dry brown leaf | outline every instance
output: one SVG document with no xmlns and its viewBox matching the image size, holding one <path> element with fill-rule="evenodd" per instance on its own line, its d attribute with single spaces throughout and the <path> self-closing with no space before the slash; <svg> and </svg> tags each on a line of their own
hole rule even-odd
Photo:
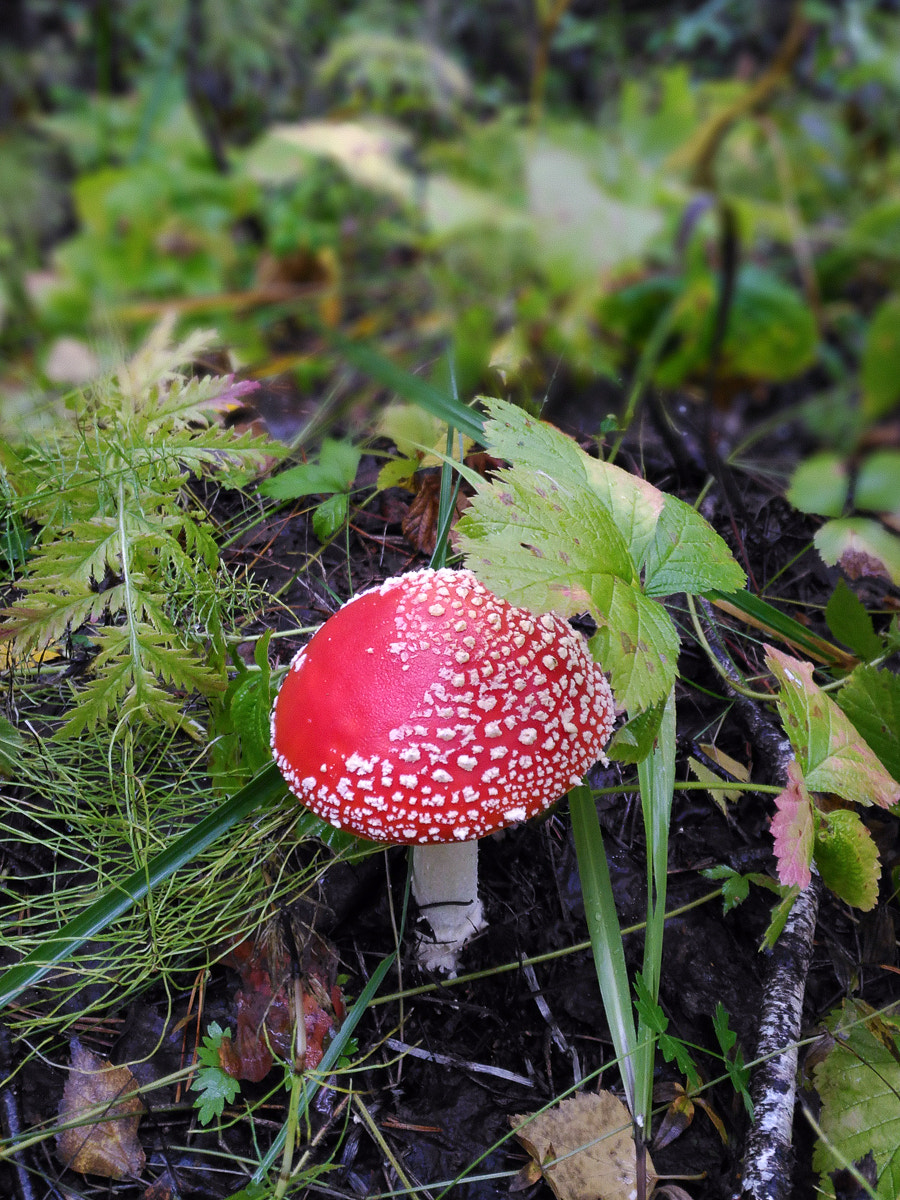
<svg viewBox="0 0 900 1200">
<path fill-rule="evenodd" d="M 581 1093 L 532 1118 L 528 1114 L 514 1115 L 510 1120 L 517 1137 L 541 1169 L 543 1177 L 559 1200 L 635 1200 L 636 1190 L 635 1145 L 632 1136 L 631 1118 L 624 1104 L 609 1092 Z M 657 1177 L 648 1154 L 646 1161 L 648 1187 Z"/>
<path fill-rule="evenodd" d="M 128 1067 L 114 1065 L 73 1039 L 71 1045 L 70 1068 L 60 1107 L 59 1117 L 66 1123 L 84 1118 L 87 1123 L 63 1130 L 57 1137 L 58 1154 L 67 1166 L 78 1172 L 116 1179 L 139 1175 L 145 1166 L 145 1155 L 137 1137 L 137 1129 L 144 1106 L 139 1097 L 133 1094 L 139 1085 Z"/>
</svg>

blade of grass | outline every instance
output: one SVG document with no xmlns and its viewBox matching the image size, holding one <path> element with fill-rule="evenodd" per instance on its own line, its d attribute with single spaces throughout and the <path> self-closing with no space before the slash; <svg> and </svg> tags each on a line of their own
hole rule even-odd
<svg viewBox="0 0 900 1200">
<path fill-rule="evenodd" d="M 859 662 L 857 658 L 824 639 L 813 634 L 798 622 L 759 597 L 745 590 L 728 594 L 713 590 L 704 595 L 721 610 L 765 632 L 772 633 L 800 649 L 817 661 L 828 663 L 850 670 Z"/>
<path fill-rule="evenodd" d="M 426 381 L 406 371 L 365 343 L 352 341 L 334 333 L 328 333 L 327 339 L 343 358 L 358 370 L 409 401 L 418 405 L 450 426 L 454 426 L 478 442 L 483 437 L 483 417 L 457 399 L 442 392 Z"/>
<path fill-rule="evenodd" d="M 656 741 L 649 755 L 637 765 L 647 848 L 647 915 L 642 974 L 654 1002 L 658 1002 L 665 920 L 669 830 L 675 779 L 676 751 L 676 718 L 674 690 L 667 699 Z M 635 1060 L 637 1103 L 635 1118 L 645 1138 L 649 1140 L 655 1049 L 655 1038 L 643 1022 L 639 1022 L 638 1033 L 639 1050 Z"/>
<path fill-rule="evenodd" d="M 277 766 L 272 762 L 239 791 L 142 867 L 105 892 L 82 912 L 0 976 L 0 1009 L 27 988 L 36 984 L 51 967 L 70 957 L 86 942 L 127 911 L 159 884 L 221 837 L 238 822 L 251 813 L 272 803 L 285 794 L 286 786 Z"/>
<path fill-rule="evenodd" d="M 569 792 L 570 810 L 586 916 L 594 961 L 604 1007 L 631 1112 L 636 1114 L 635 1057 L 638 1047 L 622 936 L 601 832 L 592 790 L 583 784 Z"/>
</svg>

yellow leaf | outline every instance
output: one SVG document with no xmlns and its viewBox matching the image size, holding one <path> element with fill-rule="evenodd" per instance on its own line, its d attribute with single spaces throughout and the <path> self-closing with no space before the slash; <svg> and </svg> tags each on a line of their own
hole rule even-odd
<svg viewBox="0 0 900 1200">
<path fill-rule="evenodd" d="M 559 1200 L 636 1200 L 636 1154 L 630 1115 L 624 1104 L 609 1092 L 595 1094 L 581 1093 L 534 1117 L 525 1114 L 511 1116 L 510 1120 L 516 1135 L 541 1170 L 543 1177 Z M 648 1154 L 646 1162 L 648 1188 L 652 1186 L 657 1177 Z"/>
</svg>

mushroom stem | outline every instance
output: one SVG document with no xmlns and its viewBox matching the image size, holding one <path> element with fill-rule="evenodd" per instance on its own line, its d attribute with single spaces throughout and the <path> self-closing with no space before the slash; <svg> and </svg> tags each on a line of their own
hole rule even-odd
<svg viewBox="0 0 900 1200">
<path fill-rule="evenodd" d="M 478 845 L 476 840 L 462 842 L 415 845 L 412 851 L 412 894 L 432 931 L 432 939 L 421 935 L 417 944 L 417 958 L 420 966 L 429 971 L 443 970 L 452 976 L 456 974 L 459 953 L 466 942 L 486 925 L 481 902 L 478 897 L 477 865 Z"/>
</svg>

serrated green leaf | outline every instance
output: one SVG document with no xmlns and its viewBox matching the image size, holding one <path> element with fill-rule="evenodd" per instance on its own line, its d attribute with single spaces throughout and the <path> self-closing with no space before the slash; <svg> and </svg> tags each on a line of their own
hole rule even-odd
<svg viewBox="0 0 900 1200">
<path fill-rule="evenodd" d="M 746 578 L 724 541 L 696 511 L 676 497 L 667 496 L 657 522 L 653 537 L 647 547 L 644 562 L 645 571 L 644 590 L 648 596 L 664 596 L 679 592 L 702 594 L 714 589 L 733 592 L 744 587 Z"/>
<path fill-rule="evenodd" d="M 198 1051 L 198 1061 L 200 1065 L 191 1084 L 191 1089 L 200 1093 L 195 1101 L 200 1125 L 206 1125 L 223 1113 L 226 1104 L 232 1103 L 240 1092 L 240 1082 L 221 1068 L 220 1049 L 223 1040 L 231 1037 L 230 1029 L 223 1031 L 217 1022 L 210 1022 L 208 1033 Z"/>
<path fill-rule="evenodd" d="M 831 1014 L 826 1025 L 836 1038 L 831 1051 L 814 1069 L 814 1080 L 822 1105 L 818 1121 L 825 1137 L 817 1142 L 813 1157 L 813 1166 L 821 1175 L 821 1184 L 826 1195 L 835 1195 L 828 1173 L 850 1162 L 857 1161 L 870 1152 L 874 1155 L 877 1172 L 877 1195 L 885 1200 L 894 1200 L 900 1192 L 900 1043 L 895 1022 L 876 1018 L 869 1007 L 860 1001 L 845 1000 L 840 1010 Z"/>
<path fill-rule="evenodd" d="M 343 493 L 338 493 L 329 497 L 315 508 L 312 515 L 313 529 L 318 540 L 324 544 L 337 535 L 345 525 L 348 517 L 349 507 L 349 497 Z"/>
<path fill-rule="evenodd" d="M 900 786 L 893 780 L 843 711 L 813 681 L 813 665 L 766 646 L 766 661 L 780 682 L 778 705 L 787 734 L 797 754 L 806 785 L 811 791 L 832 792 L 850 801 L 864 805 L 877 804 L 887 808 L 900 801 Z"/>
<path fill-rule="evenodd" d="M 457 526 L 459 545 L 467 557 L 467 565 L 491 588 L 512 602 L 541 611 L 553 608 L 569 616 L 585 609 L 600 577 L 619 575 L 630 582 L 636 574 L 624 540 L 607 512 L 587 489 L 574 489 L 528 467 L 514 467 L 500 473 L 475 496 Z"/>
<path fill-rule="evenodd" d="M 637 714 L 617 729 L 612 739 L 605 749 L 605 754 L 610 760 L 633 764 L 640 762 L 650 753 L 658 733 L 664 710 L 663 702 Z"/>
<path fill-rule="evenodd" d="M 876 904 L 880 874 L 880 861 L 875 843 L 856 812 L 849 810 L 835 810 L 821 817 L 815 838 L 813 855 L 824 884 L 846 902 L 865 911 L 871 910 Z"/>
<path fill-rule="evenodd" d="M 0 773 L 12 778 L 17 770 L 20 757 L 24 748 L 24 740 L 15 727 L 4 717 L 0 715 Z"/>
<path fill-rule="evenodd" d="M 611 675 L 611 685 L 618 702 L 631 712 L 657 705 L 666 699 L 676 679 L 679 639 L 675 627 L 663 606 L 622 580 L 607 576 L 597 580 L 592 612 L 600 627 L 590 642 L 593 655 Z"/>
<path fill-rule="evenodd" d="M 838 704 L 896 781 L 900 782 L 900 676 L 883 669 L 861 665 L 856 667 L 837 696 Z"/>
<path fill-rule="evenodd" d="M 874 658 L 882 652 L 882 641 L 875 633 L 871 616 L 860 600 L 844 580 L 840 579 L 826 606 L 825 613 L 826 622 L 834 637 L 846 645 L 862 659 Z"/>
</svg>

